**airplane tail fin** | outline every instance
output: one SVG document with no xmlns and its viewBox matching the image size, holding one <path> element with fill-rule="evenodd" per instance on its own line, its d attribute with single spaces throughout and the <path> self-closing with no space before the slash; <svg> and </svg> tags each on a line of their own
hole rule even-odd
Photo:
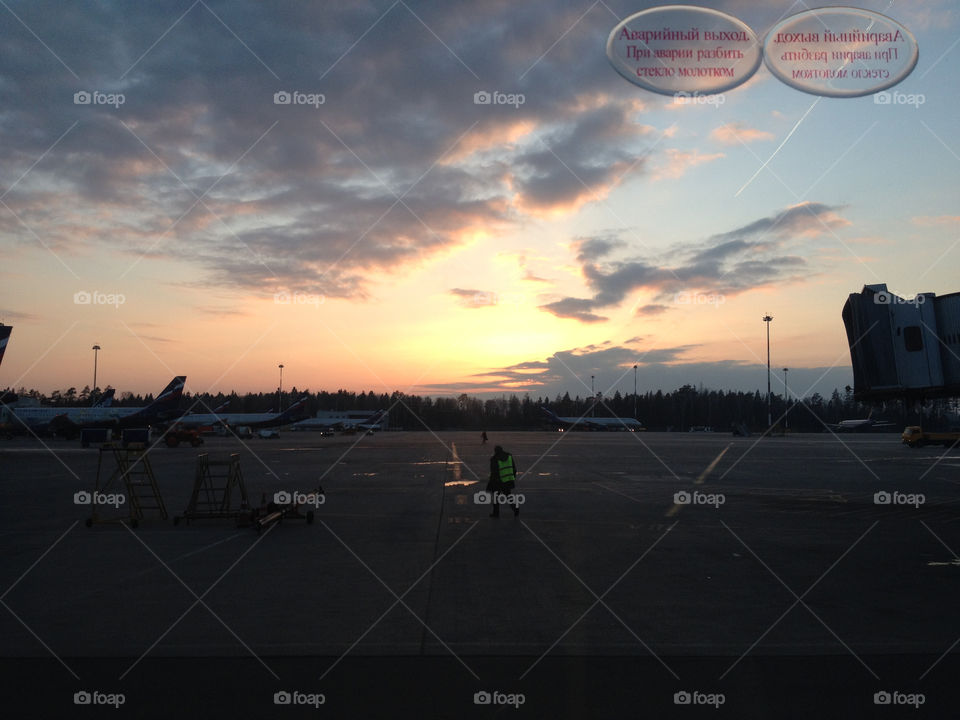
<svg viewBox="0 0 960 720">
<path fill-rule="evenodd" d="M 303 408 L 309 396 L 305 394 L 276 417 L 279 421 L 281 419 L 285 422 L 289 421 L 294 418 L 298 418 L 302 413 L 304 408 Z"/>
<path fill-rule="evenodd" d="M 551 420 L 555 421 L 559 421 L 559 419 L 555 412 L 554 412 L 545 406 L 541 406 L 541 411 Z"/>
<path fill-rule="evenodd" d="M 157 415 L 161 416 L 177 410 L 184 390 L 186 376 L 176 376 L 161 392 L 152 403 L 145 408 L 142 413 L 148 415 Z"/>
<path fill-rule="evenodd" d="M 0 324 L 0 363 L 2 363 L 3 356 L 13 327 Z"/>
<path fill-rule="evenodd" d="M 115 388 L 108 388 L 92 405 L 92 407 L 96 407 L 105 408 L 110 407 L 114 398 L 115 392 Z"/>
</svg>

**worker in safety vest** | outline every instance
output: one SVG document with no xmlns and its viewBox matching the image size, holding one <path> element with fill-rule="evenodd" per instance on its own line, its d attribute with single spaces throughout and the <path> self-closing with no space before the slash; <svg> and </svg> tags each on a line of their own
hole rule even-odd
<svg viewBox="0 0 960 720">
<path fill-rule="evenodd" d="M 513 456 L 505 451 L 499 444 L 490 460 L 490 476 L 487 486 L 487 492 L 491 494 L 492 511 L 489 517 L 499 517 L 500 505 L 506 503 L 511 505 L 515 516 L 519 516 L 519 506 L 513 493 L 517 475 L 516 465 Z"/>
</svg>

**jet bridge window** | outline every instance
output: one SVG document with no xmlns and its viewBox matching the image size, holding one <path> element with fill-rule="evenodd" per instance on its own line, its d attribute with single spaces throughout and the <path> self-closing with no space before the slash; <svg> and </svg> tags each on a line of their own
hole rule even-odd
<svg viewBox="0 0 960 720">
<path fill-rule="evenodd" d="M 906 326 L 903 330 L 903 334 L 906 350 L 910 352 L 917 352 L 923 350 L 923 344 L 921 328 L 920 326 Z"/>
</svg>

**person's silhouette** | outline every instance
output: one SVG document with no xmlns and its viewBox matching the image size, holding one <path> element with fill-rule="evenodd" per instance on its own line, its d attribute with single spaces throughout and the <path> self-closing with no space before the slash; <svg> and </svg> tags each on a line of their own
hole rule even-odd
<svg viewBox="0 0 960 720">
<path fill-rule="evenodd" d="M 505 502 L 512 504 L 514 515 L 519 516 L 519 505 L 515 502 L 516 497 L 508 499 L 513 493 L 517 475 L 516 465 L 513 456 L 505 451 L 499 444 L 490 460 L 490 476 L 487 486 L 487 490 L 491 495 L 492 511 L 489 517 L 499 517 L 500 503 Z"/>
</svg>

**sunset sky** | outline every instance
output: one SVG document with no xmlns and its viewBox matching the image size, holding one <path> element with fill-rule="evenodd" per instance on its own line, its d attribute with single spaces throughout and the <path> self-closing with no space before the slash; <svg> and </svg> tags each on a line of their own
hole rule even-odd
<svg viewBox="0 0 960 720">
<path fill-rule="evenodd" d="M 274 391 L 282 362 L 284 388 L 371 390 L 435 395 L 511 393 L 588 395 L 593 374 L 597 390 L 632 392 L 634 363 L 641 392 L 690 384 L 743 390 L 766 389 L 764 313 L 770 313 L 776 391 L 787 365 L 793 393 L 829 392 L 853 381 L 840 311 L 846 295 L 882 281 L 902 295 L 960 291 L 960 104 L 956 69 L 960 56 L 960 8 L 954 1 L 859 3 L 899 21 L 917 37 L 920 62 L 895 91 L 924 99 L 910 104 L 820 97 L 786 86 L 762 66 L 750 80 L 713 103 L 682 105 L 628 83 L 604 55 L 608 34 L 621 19 L 656 3 L 609 0 L 318 3 L 198 2 L 150 3 L 9 2 L 0 7 L 0 163 L 1 322 L 15 326 L 0 374 L 0 385 L 49 390 L 92 383 L 94 344 L 100 344 L 98 383 L 140 393 L 157 392 L 175 374 L 186 374 L 188 391 Z M 802 2 L 702 2 L 735 16 L 762 37 L 781 18 L 809 8 Z M 523 94 L 523 104 L 474 104 L 478 91 Z M 277 92 L 299 93 L 304 104 L 275 104 Z M 99 93 L 99 103 L 75 104 L 77 92 Z"/>
</svg>

